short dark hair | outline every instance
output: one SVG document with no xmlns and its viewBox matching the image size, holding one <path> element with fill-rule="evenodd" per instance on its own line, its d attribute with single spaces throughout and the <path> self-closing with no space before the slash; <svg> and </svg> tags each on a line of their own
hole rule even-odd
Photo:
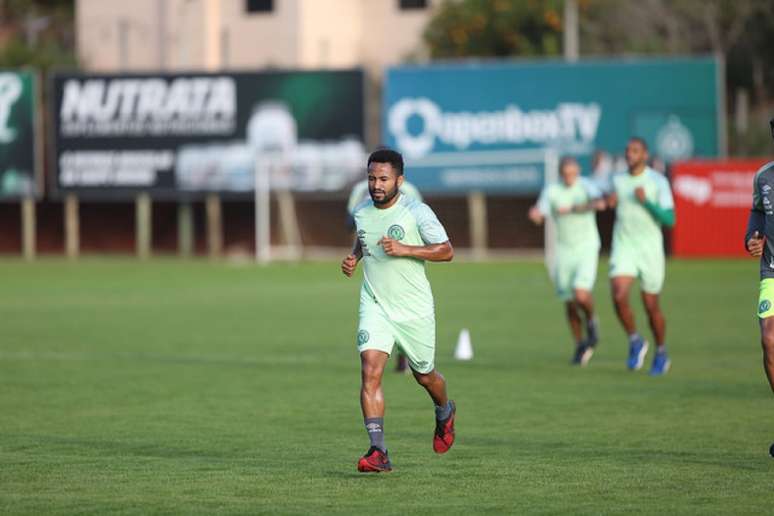
<svg viewBox="0 0 774 516">
<path fill-rule="evenodd" d="M 568 155 L 564 155 L 566 156 L 562 156 L 559 162 L 559 171 L 563 170 L 565 166 L 569 165 L 570 164 L 578 164 L 577 160 L 572 156 Z"/>
<path fill-rule="evenodd" d="M 648 145 L 644 138 L 637 136 L 634 136 L 630 137 L 629 142 L 634 142 L 638 143 L 642 146 L 645 151 L 648 151 Z"/>
<path fill-rule="evenodd" d="M 403 175 L 404 171 L 404 163 L 402 155 L 397 151 L 384 147 L 386 148 L 380 148 L 371 153 L 368 159 L 367 165 L 369 168 L 371 163 L 389 163 L 399 176 Z"/>
</svg>

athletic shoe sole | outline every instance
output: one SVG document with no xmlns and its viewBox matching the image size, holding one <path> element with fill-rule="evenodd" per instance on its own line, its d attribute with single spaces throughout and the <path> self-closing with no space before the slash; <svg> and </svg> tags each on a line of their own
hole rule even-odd
<svg viewBox="0 0 774 516">
<path fill-rule="evenodd" d="M 594 353 L 594 351 L 592 347 L 587 347 L 581 355 L 580 360 L 580 367 L 584 367 L 588 364 Z"/>
<path fill-rule="evenodd" d="M 636 371 L 641 369 L 644 363 L 645 357 L 649 348 L 649 345 L 647 341 L 644 341 L 644 343 L 639 353 L 638 352 L 637 360 L 634 367 L 630 367 L 631 370 Z"/>
<path fill-rule="evenodd" d="M 377 467 L 372 465 L 363 459 L 361 459 L 358 464 L 357 468 L 359 472 L 366 473 L 386 473 L 392 471 L 392 467 L 389 465 L 382 467 Z"/>
</svg>

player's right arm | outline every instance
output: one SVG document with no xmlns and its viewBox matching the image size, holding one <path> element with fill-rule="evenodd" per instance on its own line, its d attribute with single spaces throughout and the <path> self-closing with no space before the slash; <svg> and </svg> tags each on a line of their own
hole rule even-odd
<svg viewBox="0 0 774 516">
<path fill-rule="evenodd" d="M 355 270 L 356 270 L 357 264 L 362 257 L 362 250 L 361 246 L 360 239 L 356 239 L 352 252 L 343 259 L 341 265 L 341 269 L 343 274 L 348 277 L 351 277 Z"/>
<path fill-rule="evenodd" d="M 765 222 L 765 214 L 758 185 L 759 174 L 755 175 L 753 189 L 753 201 L 752 206 L 748 220 L 747 230 L 745 236 L 745 246 L 749 254 L 753 257 L 759 257 L 763 254 Z"/>
<path fill-rule="evenodd" d="M 528 218 L 536 225 L 541 225 L 546 217 L 550 214 L 550 203 L 548 197 L 547 187 L 544 187 L 541 192 L 536 204 L 531 207 L 528 213 Z"/>
</svg>

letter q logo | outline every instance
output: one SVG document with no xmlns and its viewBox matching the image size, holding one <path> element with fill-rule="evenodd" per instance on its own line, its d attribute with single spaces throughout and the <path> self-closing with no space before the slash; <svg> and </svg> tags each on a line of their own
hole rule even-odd
<svg viewBox="0 0 774 516">
<path fill-rule="evenodd" d="M 433 148 L 435 137 L 440 128 L 442 115 L 438 106 L 427 98 L 404 98 L 393 105 L 390 109 L 388 117 L 388 128 L 394 137 L 400 151 L 412 158 L 419 158 L 427 154 Z M 422 119 L 423 126 L 420 134 L 413 134 L 409 131 L 408 124 L 411 116 L 417 116 Z"/>
</svg>

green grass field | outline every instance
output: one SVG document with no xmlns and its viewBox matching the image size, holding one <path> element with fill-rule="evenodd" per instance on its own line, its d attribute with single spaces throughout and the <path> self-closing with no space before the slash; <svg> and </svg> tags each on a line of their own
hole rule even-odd
<svg viewBox="0 0 774 516">
<path fill-rule="evenodd" d="M 762 374 L 756 324 L 757 266 L 751 261 L 670 262 L 664 299 L 673 367 L 667 378 L 625 371 L 626 342 L 612 314 L 604 265 L 596 289 L 603 339 L 588 369 L 571 368 L 569 335 L 541 263 L 449 264 L 430 266 L 438 313 L 438 367 L 445 375 L 458 405 L 458 443 L 445 457 L 432 453 L 433 410 L 428 398 L 409 377 L 390 374 L 385 381 L 387 404 L 386 437 L 395 471 L 384 475 L 359 475 L 354 466 L 368 444 L 358 405 L 359 367 L 354 340 L 359 280 L 345 280 L 335 263 L 261 267 L 161 260 L 143 264 L 129 260 L 85 260 L 77 264 L 47 259 L 31 265 L 7 260 L 0 262 L 0 513 L 365 513 L 629 513 L 762 514 L 774 508 L 774 463 L 766 451 L 774 436 L 774 401 Z M 460 328 L 470 327 L 476 355 L 471 363 L 455 363 L 451 354 Z"/>
</svg>

